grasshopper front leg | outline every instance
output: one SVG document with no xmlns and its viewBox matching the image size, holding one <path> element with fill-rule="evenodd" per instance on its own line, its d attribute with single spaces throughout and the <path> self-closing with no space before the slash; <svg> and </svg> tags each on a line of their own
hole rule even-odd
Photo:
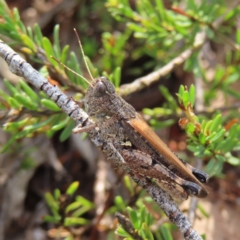
<svg viewBox="0 0 240 240">
<path fill-rule="evenodd" d="M 96 123 L 94 123 L 83 127 L 79 125 L 75 127 L 72 131 L 72 132 L 76 134 L 77 133 L 89 132 L 91 130 L 97 126 Z"/>
</svg>

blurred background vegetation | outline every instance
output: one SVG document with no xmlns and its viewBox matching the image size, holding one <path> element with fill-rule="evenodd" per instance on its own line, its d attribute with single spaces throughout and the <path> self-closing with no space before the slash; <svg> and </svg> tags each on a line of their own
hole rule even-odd
<svg viewBox="0 0 240 240">
<path fill-rule="evenodd" d="M 88 85 L 80 78 L 66 71 L 49 56 L 54 56 L 69 67 L 89 79 L 73 28 L 77 28 L 92 74 L 96 77 L 100 75 L 107 76 L 114 84 L 121 95 L 138 110 L 161 137 L 180 157 L 190 163 L 207 171 L 212 177 L 208 185 L 209 197 L 196 203 L 186 201 L 180 206 L 189 216 L 198 232 L 208 239 L 240 239 L 238 228 L 240 212 L 239 202 L 240 196 L 240 160 L 239 156 L 240 142 L 239 110 L 240 104 L 240 37 L 239 22 L 240 10 L 239 1 L 200 1 L 186 0 L 180 1 L 144 0 L 140 1 L 126 0 L 91 1 L 59 0 L 6 1 L 0 0 L 0 37 L 46 77 L 51 83 L 56 84 L 68 95 L 78 100 L 82 99 Z M 42 92 L 38 92 L 22 80 L 8 72 L 5 63 L 1 60 L 1 74 L 5 80 L 0 81 L 0 120 L 3 127 L 1 131 L 0 182 L 0 202 L 1 206 L 0 221 L 0 239 L 134 239 L 123 228 L 118 226 L 114 213 L 118 211 L 129 218 L 140 239 L 181 239 L 180 235 L 156 204 L 127 177 L 122 174 L 121 169 L 114 171 L 104 157 L 86 137 L 71 134 L 74 123 L 66 116 Z M 170 69 L 166 68 L 172 62 Z"/>
</svg>

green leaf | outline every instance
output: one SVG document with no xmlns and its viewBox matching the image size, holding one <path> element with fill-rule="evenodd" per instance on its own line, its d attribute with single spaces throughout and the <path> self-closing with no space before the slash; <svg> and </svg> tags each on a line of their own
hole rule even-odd
<svg viewBox="0 0 240 240">
<path fill-rule="evenodd" d="M 127 232 L 126 231 L 122 226 L 118 226 L 118 227 L 115 232 L 116 234 L 122 237 L 127 238 L 132 236 Z"/>
<path fill-rule="evenodd" d="M 193 108 L 195 101 L 195 88 L 193 84 L 190 86 L 189 93 L 189 100 Z"/>
<path fill-rule="evenodd" d="M 1 89 L 0 90 L 0 94 L 1 98 L 6 100 L 7 102 L 9 98 L 9 96 L 6 92 L 6 89 L 5 91 Z"/>
<path fill-rule="evenodd" d="M 37 104 L 34 103 L 29 97 L 25 96 L 22 95 L 17 93 L 17 94 L 14 95 L 14 97 L 18 102 L 19 103 L 21 104 L 28 109 L 33 110 L 37 110 L 38 107 Z"/>
<path fill-rule="evenodd" d="M 83 206 L 80 208 L 74 211 L 71 215 L 73 217 L 79 217 L 83 215 L 85 213 L 92 209 L 94 205 L 92 203 L 92 206 Z"/>
<path fill-rule="evenodd" d="M 188 123 L 185 128 L 185 129 L 189 136 L 190 135 L 195 131 L 195 125 L 194 124 L 190 122 L 191 123 Z"/>
<path fill-rule="evenodd" d="M 212 137 L 214 138 L 209 139 L 212 143 L 216 141 L 221 138 L 224 134 L 226 130 L 225 129 L 221 129 L 215 136 Z"/>
<path fill-rule="evenodd" d="M 228 136 L 227 139 L 226 139 L 219 144 L 217 148 L 217 150 L 222 150 L 220 151 L 228 152 L 232 150 L 236 145 L 238 141 L 237 139 L 230 136 Z"/>
<path fill-rule="evenodd" d="M 66 120 L 62 120 L 58 123 L 54 125 L 53 125 L 52 129 L 53 131 L 57 131 L 61 129 L 66 126 L 69 121 L 70 118 L 68 116 L 64 119 Z"/>
<path fill-rule="evenodd" d="M 65 217 L 67 218 L 64 219 L 64 226 L 69 227 L 67 226 L 82 225 L 86 225 L 89 221 L 83 218 Z"/>
<path fill-rule="evenodd" d="M 146 223 L 143 223 L 142 225 L 142 229 L 143 228 L 145 233 L 146 239 L 150 240 L 154 240 L 153 234 L 152 233 L 150 229 Z"/>
<path fill-rule="evenodd" d="M 12 95 L 14 95 L 20 92 L 8 81 L 9 80 L 4 79 L 4 83 L 7 88 Z"/>
<path fill-rule="evenodd" d="M 118 88 L 120 84 L 121 76 L 121 68 L 119 67 L 117 67 L 114 72 L 113 74 L 114 84 L 116 88 Z"/>
<path fill-rule="evenodd" d="M 198 203 L 197 207 L 203 215 L 207 218 L 209 218 L 210 215 L 208 214 L 202 205 Z"/>
<path fill-rule="evenodd" d="M 40 28 L 38 24 L 34 24 L 34 30 L 35 36 L 35 40 L 40 47 L 42 47 L 42 40 L 43 36 Z"/>
<path fill-rule="evenodd" d="M 236 32 L 236 40 L 239 46 L 240 44 L 240 29 L 237 29 Z"/>
<path fill-rule="evenodd" d="M 149 227 L 152 222 L 152 216 L 147 212 L 146 212 L 144 221 Z M 146 208 L 145 205 L 144 208 Z"/>
<path fill-rule="evenodd" d="M 36 47 L 34 43 L 31 38 L 30 39 L 27 35 L 23 34 L 21 36 L 22 41 L 26 44 L 25 45 L 35 52 L 36 52 Z"/>
<path fill-rule="evenodd" d="M 87 206 L 91 207 L 95 205 L 92 203 L 92 202 L 81 196 L 77 196 L 76 198 L 76 202 L 77 201 L 81 202 L 83 206 Z"/>
<path fill-rule="evenodd" d="M 157 107 L 152 110 L 151 111 L 153 112 L 153 116 L 157 116 L 155 117 L 162 116 L 170 115 L 176 112 L 175 111 L 175 110 L 163 108 Z M 169 107 L 172 107 L 170 108 L 176 109 L 177 105 L 174 105 L 177 103 L 173 103 L 173 105 Z"/>
<path fill-rule="evenodd" d="M 45 120 L 46 121 L 41 121 L 31 125 L 27 126 L 25 126 L 23 130 L 19 135 L 20 138 L 24 137 L 26 134 L 32 132 L 41 128 L 48 124 L 52 121 L 53 121 L 54 117 L 55 116 L 50 116 L 50 117 Z M 20 134 L 23 133 L 23 135 Z"/>
<path fill-rule="evenodd" d="M 209 134 L 208 130 L 209 130 L 212 124 L 213 120 L 208 120 L 210 121 L 207 121 L 205 126 L 203 127 L 202 127 L 205 135 L 208 135 Z"/>
<path fill-rule="evenodd" d="M 56 201 L 51 193 L 47 192 L 45 195 L 45 199 L 47 204 L 51 210 L 52 211 L 57 211 L 59 210 L 59 206 L 57 201 Z"/>
<path fill-rule="evenodd" d="M 27 83 L 25 81 L 21 80 L 19 82 L 22 88 L 30 98 L 36 102 L 37 101 L 39 101 L 39 98 L 37 94 L 33 91 L 31 87 L 29 87 Z"/>
<path fill-rule="evenodd" d="M 174 124 L 175 122 L 175 120 L 173 119 L 169 119 L 164 121 L 160 121 L 153 119 L 151 119 L 149 123 L 150 123 L 151 127 L 152 125 L 154 129 L 158 129 L 168 127 Z"/>
<path fill-rule="evenodd" d="M 183 95 L 182 96 L 183 106 L 184 104 L 185 108 L 187 108 L 189 101 L 189 95 L 187 91 L 184 91 Z"/>
<path fill-rule="evenodd" d="M 75 125 L 74 121 L 70 120 L 70 123 L 65 127 L 60 136 L 60 141 L 63 142 L 67 139 L 69 138 L 72 133 L 72 129 L 73 129 Z"/>
<path fill-rule="evenodd" d="M 206 139 L 205 135 L 201 132 L 199 135 L 199 140 L 202 145 L 204 145 L 206 143 Z"/>
<path fill-rule="evenodd" d="M 8 103 L 9 103 L 11 107 L 18 109 L 21 109 L 22 105 L 17 102 L 14 98 L 10 97 L 8 99 Z"/>
<path fill-rule="evenodd" d="M 59 40 L 59 31 L 60 27 L 58 23 L 57 25 L 55 25 L 53 33 L 53 37 L 54 43 L 55 54 L 54 57 L 55 55 L 58 60 L 60 58 L 61 50 Z"/>
<path fill-rule="evenodd" d="M 32 39 L 30 40 L 34 40 L 33 37 L 33 35 L 32 28 L 28 27 L 27 28 L 27 32 L 28 36 Z M 25 27 L 23 24 L 24 29 Z M 28 47 L 28 49 L 29 49 L 29 48 Z M 26 29 L 25 29 L 25 30 L 26 30 Z"/>
<path fill-rule="evenodd" d="M 221 114 L 218 114 L 218 116 L 217 114 L 213 120 L 212 124 L 209 129 L 211 133 L 218 130 L 219 125 L 222 123 L 222 118 Z"/>
<path fill-rule="evenodd" d="M 226 154 L 226 161 L 230 164 L 234 166 L 239 166 L 240 164 L 240 159 L 234 156 L 231 156 L 233 155 L 229 152 L 227 153 Z"/>
<path fill-rule="evenodd" d="M 75 193 L 79 186 L 79 182 L 76 181 L 74 182 L 70 185 L 66 191 L 66 194 L 71 196 Z"/>
<path fill-rule="evenodd" d="M 15 131 L 19 129 L 20 128 L 21 128 L 28 123 L 29 119 L 30 118 L 25 118 L 19 121 L 11 122 L 7 122 L 9 123 L 4 124 L 4 130 L 13 131 Z"/>
<path fill-rule="evenodd" d="M 160 229 L 163 239 L 164 240 L 173 240 L 172 236 L 168 228 L 169 227 L 164 226 L 166 225 L 164 224 L 162 225 L 161 225 Z"/>
<path fill-rule="evenodd" d="M 14 20 L 17 24 L 20 20 L 20 16 L 17 8 L 13 8 L 13 14 Z"/>
<path fill-rule="evenodd" d="M 173 110 L 175 110 L 177 108 L 177 104 L 175 100 L 166 87 L 161 85 L 160 88 L 159 86 L 160 91 L 164 97 L 167 101 L 169 105 L 169 108 Z"/>
<path fill-rule="evenodd" d="M 78 208 L 82 206 L 82 203 L 80 202 L 74 202 L 70 204 L 66 207 L 65 213 L 69 213 L 69 212 Z"/>
<path fill-rule="evenodd" d="M 43 217 L 43 221 L 46 222 L 57 224 L 58 223 L 61 221 L 61 216 L 51 216 L 47 215 Z"/>
<path fill-rule="evenodd" d="M 68 55 L 69 49 L 69 45 L 68 45 L 64 46 L 64 47 L 62 51 L 61 58 L 61 62 L 65 64 L 66 62 L 67 57 Z"/>
<path fill-rule="evenodd" d="M 146 222 L 145 221 L 146 219 L 145 218 L 148 213 L 146 211 L 146 207 L 144 206 L 142 206 L 140 210 L 140 218 L 139 219 L 140 223 Z"/>
<path fill-rule="evenodd" d="M 134 194 L 134 190 L 132 184 L 131 185 L 131 181 L 129 177 L 130 176 L 126 176 L 125 174 L 124 178 L 124 182 L 126 187 L 131 194 Z"/>
<path fill-rule="evenodd" d="M 51 100 L 47 99 L 41 99 L 41 104 L 48 109 L 52 111 L 54 111 L 59 112 L 60 110 L 60 109 L 57 105 L 56 103 Z"/>
<path fill-rule="evenodd" d="M 230 95 L 238 99 L 240 99 L 240 93 L 239 92 L 234 90 L 231 88 L 225 88 L 225 91 Z"/>
<path fill-rule="evenodd" d="M 128 205 L 127 210 L 129 214 L 130 219 L 135 229 L 140 229 L 140 224 L 139 219 L 135 210 L 134 210 L 130 207 Z"/>
<path fill-rule="evenodd" d="M 59 189 L 55 189 L 54 192 L 54 197 L 56 201 L 58 201 L 61 195 L 61 193 Z"/>
<path fill-rule="evenodd" d="M 52 45 L 48 38 L 44 37 L 42 39 L 42 44 L 43 48 L 45 51 L 49 61 L 54 65 L 52 66 L 57 66 L 57 63 L 51 58 L 50 57 L 50 56 L 54 56 L 54 54 L 53 50 Z"/>
<path fill-rule="evenodd" d="M 183 94 L 185 90 L 184 91 L 184 86 L 182 85 L 180 85 L 178 93 L 178 94 L 182 99 Z"/>
<path fill-rule="evenodd" d="M 226 157 L 225 156 L 216 154 L 215 156 L 217 160 L 221 162 L 225 162 L 226 161 Z"/>
<path fill-rule="evenodd" d="M 121 196 L 116 196 L 114 200 L 114 202 L 119 211 L 125 211 L 126 207 L 125 203 L 122 198 Z"/>
<path fill-rule="evenodd" d="M 207 234 L 201 234 L 201 237 L 204 239 L 202 240 L 207 240 L 206 235 Z"/>
<path fill-rule="evenodd" d="M 211 159 L 207 165 L 205 169 L 206 172 L 211 176 L 217 176 L 222 174 L 223 164 L 223 162 L 217 161 L 215 159 Z"/>
</svg>

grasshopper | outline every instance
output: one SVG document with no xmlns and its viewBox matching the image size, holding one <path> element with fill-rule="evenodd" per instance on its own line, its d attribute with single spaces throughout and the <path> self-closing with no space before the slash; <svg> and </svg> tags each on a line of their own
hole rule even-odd
<svg viewBox="0 0 240 240">
<path fill-rule="evenodd" d="M 207 196 L 207 192 L 202 183 L 206 183 L 209 177 L 206 173 L 191 166 L 178 158 L 156 134 L 130 104 L 129 104 L 115 92 L 114 85 L 105 77 L 100 77 L 93 80 L 86 93 L 84 101 L 85 109 L 89 116 L 94 119 L 95 123 L 84 127 L 76 127 L 73 133 L 87 132 L 94 128 L 98 128 L 101 132 L 102 136 L 111 147 L 114 152 L 121 155 L 122 163 L 127 165 L 134 173 L 154 180 L 161 187 L 166 191 L 174 198 L 186 199 L 188 195 L 202 198 Z"/>
<path fill-rule="evenodd" d="M 90 117 L 94 120 L 94 124 L 83 126 L 77 126 L 73 131 L 74 133 L 89 132 L 94 128 L 98 130 L 107 144 L 115 154 L 120 157 L 122 166 L 126 166 L 135 174 L 154 181 L 174 199 L 186 199 L 190 196 L 195 196 L 201 198 L 206 197 L 208 193 L 202 184 L 207 182 L 209 177 L 206 173 L 193 167 L 177 157 L 175 153 L 163 142 L 149 126 L 135 109 L 116 93 L 114 85 L 105 77 L 93 78 L 86 62 L 85 56 L 78 36 L 79 43 L 87 69 L 92 81 L 89 81 L 81 76 L 89 85 L 87 92 L 83 101 L 78 104 L 84 105 L 86 111 Z M 113 157 L 105 149 L 109 159 Z M 65 66 L 68 70 L 73 71 Z"/>
</svg>

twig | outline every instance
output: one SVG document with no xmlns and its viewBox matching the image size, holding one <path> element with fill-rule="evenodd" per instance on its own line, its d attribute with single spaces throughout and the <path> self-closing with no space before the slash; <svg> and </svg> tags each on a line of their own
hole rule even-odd
<svg viewBox="0 0 240 240">
<path fill-rule="evenodd" d="M 62 111 L 69 115 L 76 123 L 76 124 L 85 126 L 90 124 L 94 122 L 88 117 L 87 113 L 82 110 L 76 102 L 67 96 L 56 86 L 51 85 L 44 77 L 22 58 L 3 42 L 0 39 L 0 56 L 6 61 L 9 66 L 9 69 L 15 74 L 22 77 L 37 88 L 42 91 L 62 109 Z M 151 181 L 149 181 L 141 176 L 138 176 L 132 172 L 130 168 L 122 164 L 121 158 L 114 153 L 108 143 L 103 140 L 101 133 L 101 129 L 99 130 L 94 129 L 89 132 L 89 136 L 96 146 L 107 152 L 107 154 L 113 156 L 113 159 L 116 165 L 122 165 L 123 170 L 130 175 L 135 182 L 139 185 L 143 187 L 163 210 L 172 222 L 178 227 L 180 231 L 183 235 L 186 240 L 200 240 L 202 239 L 196 231 L 192 229 L 191 224 L 185 215 L 179 210 L 177 206 L 164 191 Z"/>
<path fill-rule="evenodd" d="M 192 47 L 186 50 L 167 64 L 163 67 L 143 77 L 137 79 L 132 82 L 133 83 L 122 85 L 120 89 L 120 95 L 123 96 L 129 95 L 129 94 L 140 90 L 160 80 L 161 77 L 165 76 L 169 73 L 176 67 L 180 65 L 186 61 L 190 56 L 204 44 L 206 38 L 206 34 L 204 30 L 201 32 L 196 34 L 196 36 Z"/>
</svg>

